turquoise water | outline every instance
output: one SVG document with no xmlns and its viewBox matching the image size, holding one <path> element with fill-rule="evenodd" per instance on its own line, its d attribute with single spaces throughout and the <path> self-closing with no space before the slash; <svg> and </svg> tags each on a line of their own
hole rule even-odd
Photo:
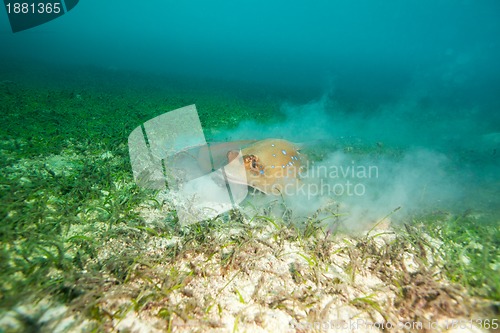
<svg viewBox="0 0 500 333">
<path fill-rule="evenodd" d="M 151 1 L 142 6 L 131 1 L 118 4 L 111 2 L 89 1 L 80 4 L 61 18 L 22 33 L 12 34 L 5 15 L 1 19 L 2 43 L 2 58 L 39 59 L 54 64 L 93 65 L 99 67 L 125 71 L 129 70 L 199 77 L 210 77 L 261 84 L 326 89 L 336 88 L 344 97 L 356 101 L 386 101 L 392 98 L 399 98 L 417 85 L 421 89 L 426 88 L 434 97 L 469 106 L 480 101 L 494 103 L 498 84 L 499 69 L 496 60 L 500 51 L 497 43 L 499 6 L 496 1 L 443 1 L 435 2 L 407 1 L 403 3 L 394 0 L 376 4 L 370 1 L 316 1 L 313 5 L 305 1 L 244 2 L 220 1 L 216 3 L 167 1 Z"/>
<path fill-rule="evenodd" d="M 396 228 L 406 225 L 436 237 L 446 245 L 430 251 L 442 255 L 447 279 L 470 290 L 466 297 L 486 299 L 496 317 L 500 298 L 498 236 L 500 191 L 500 4 L 496 1 L 288 1 L 185 1 L 109 2 L 84 0 L 62 17 L 25 31 L 12 34 L 6 14 L 0 13 L 0 193 L 1 201 L 0 330 L 22 331 L 33 322 L 40 324 L 45 305 L 34 307 L 41 298 L 76 309 L 100 329 L 109 332 L 111 315 L 103 315 L 110 285 L 127 286 L 144 276 L 143 285 L 150 283 L 136 264 L 144 259 L 147 267 L 180 261 L 178 252 L 198 241 L 192 252 L 204 254 L 210 245 L 218 245 L 212 236 L 234 224 L 262 219 L 260 224 L 279 223 L 310 236 L 308 223 L 331 213 L 330 219 L 322 220 L 325 240 L 339 228 L 348 234 L 368 229 L 389 214 Z M 281 138 L 300 144 L 311 169 L 341 170 L 376 170 L 376 174 L 353 174 L 322 176 L 328 186 L 359 184 L 357 195 L 325 193 L 278 199 L 262 195 L 248 196 L 241 216 L 233 212 L 199 227 L 181 231 L 173 206 L 134 183 L 126 138 L 135 127 L 161 114 L 191 104 L 196 104 L 206 140 L 212 142 Z M 145 248 L 147 243 L 181 238 L 184 247 L 158 253 Z M 287 209 L 274 211 L 260 206 L 279 201 Z M 410 233 L 400 244 L 413 244 L 415 235 Z M 218 308 L 213 304 L 196 309 L 202 312 Z M 131 300 L 127 296 L 135 312 L 144 310 Z M 145 207 L 160 213 L 153 219 Z M 164 317 L 166 313 L 155 309 L 153 316 Z M 166 266 L 167 276 L 173 276 L 173 266 Z M 274 237 L 288 237 L 284 231 Z M 147 271 L 161 280 L 164 276 Z M 247 215 L 254 207 L 256 216 Z"/>
</svg>

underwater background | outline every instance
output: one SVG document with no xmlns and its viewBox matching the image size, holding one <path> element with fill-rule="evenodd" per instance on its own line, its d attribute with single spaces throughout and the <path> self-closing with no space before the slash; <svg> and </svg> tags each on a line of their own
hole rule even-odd
<svg viewBox="0 0 500 333">
<path fill-rule="evenodd" d="M 357 317 L 386 323 L 481 319 L 470 331 L 494 329 L 500 300 L 500 161 L 500 3 L 494 0 L 382 1 L 197 1 L 106 1 L 86 0 L 58 19 L 25 31 L 12 33 L 6 12 L 0 13 L 0 280 L 0 332 L 137 330 L 142 331 L 259 331 L 315 329 L 313 323 Z M 331 195 L 276 199 L 257 194 L 248 198 L 241 211 L 235 210 L 215 219 L 181 229 L 171 198 L 135 185 L 126 140 L 133 129 L 160 114 L 195 103 L 208 142 L 280 138 L 301 144 L 315 166 L 377 166 L 377 178 L 349 179 L 363 183 L 363 195 Z M 372 232 L 383 224 L 381 243 Z M 279 273 L 272 273 L 262 265 L 271 262 Z M 374 287 L 367 277 L 377 279 L 384 288 Z M 206 284 L 211 275 L 219 285 Z M 412 264 L 397 259 L 411 257 Z"/>
</svg>

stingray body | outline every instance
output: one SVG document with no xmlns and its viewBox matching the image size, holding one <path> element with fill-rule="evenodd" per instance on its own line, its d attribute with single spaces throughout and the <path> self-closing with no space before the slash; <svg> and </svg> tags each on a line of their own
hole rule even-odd
<svg viewBox="0 0 500 333">
<path fill-rule="evenodd" d="M 237 183 L 244 183 L 267 194 L 279 195 L 280 194 L 288 194 L 295 189 L 299 181 L 299 175 L 304 167 L 305 160 L 304 156 L 300 153 L 298 146 L 286 140 L 278 139 L 268 139 L 254 142 L 241 150 L 243 169 L 239 163 L 231 163 L 230 166 L 225 168 L 227 179 Z M 234 161 L 240 152 L 239 150 L 230 150 L 227 154 L 227 158 L 229 162 Z"/>
<path fill-rule="evenodd" d="M 188 181 L 219 169 L 224 169 L 224 180 L 238 184 L 244 184 L 270 195 L 287 194 L 294 190 L 299 181 L 299 174 L 305 166 L 305 156 L 300 153 L 297 145 L 286 140 L 280 139 L 267 139 L 258 141 L 237 141 L 218 143 L 211 143 L 207 145 L 192 147 L 187 149 L 176 155 L 173 161 L 174 169 L 176 174 L 183 174 L 183 181 Z M 187 173 L 180 170 L 188 171 Z"/>
</svg>

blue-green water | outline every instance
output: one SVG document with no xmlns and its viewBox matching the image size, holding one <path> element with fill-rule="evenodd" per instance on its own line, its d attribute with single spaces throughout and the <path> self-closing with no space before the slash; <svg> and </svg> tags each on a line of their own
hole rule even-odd
<svg viewBox="0 0 500 333">
<path fill-rule="evenodd" d="M 6 15 L 2 13 L 1 26 L 2 58 L 40 59 L 52 64 L 90 65 L 122 71 L 129 70 L 199 77 L 208 77 L 282 86 L 329 89 L 333 88 L 356 101 L 384 101 L 405 96 L 412 89 L 425 89 L 432 98 L 470 107 L 479 102 L 495 103 L 498 90 L 500 70 L 497 61 L 500 51 L 498 41 L 500 6 L 496 1 L 386 1 L 382 3 L 370 1 L 272 1 L 235 2 L 226 0 L 214 3 L 155 0 L 145 4 L 123 1 L 119 2 L 85 1 L 60 18 L 38 27 L 15 34 L 10 32 Z"/>
</svg>

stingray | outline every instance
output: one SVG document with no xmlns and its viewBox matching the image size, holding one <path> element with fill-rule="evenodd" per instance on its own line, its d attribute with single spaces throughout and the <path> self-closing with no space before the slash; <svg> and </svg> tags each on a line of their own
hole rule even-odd
<svg viewBox="0 0 500 333">
<path fill-rule="evenodd" d="M 267 194 L 288 194 L 295 189 L 298 184 L 300 173 L 304 169 L 305 158 L 300 152 L 298 146 L 288 141 L 280 139 L 265 139 L 267 140 L 258 141 L 245 148 L 241 149 L 243 168 L 240 167 L 239 163 L 232 163 L 225 168 L 227 179 L 237 183 L 245 183 L 249 186 Z M 240 151 L 236 150 L 230 150 L 227 154 L 228 162 L 234 162 Z M 242 172 L 246 173 L 243 178 Z"/>
<path fill-rule="evenodd" d="M 190 172 L 194 177 L 223 167 L 225 172 L 224 176 L 226 181 L 238 184 L 245 184 L 266 194 L 271 195 L 288 194 L 295 190 L 300 180 L 300 173 L 304 168 L 306 160 L 305 156 L 301 154 L 298 145 L 283 139 L 266 139 L 258 141 L 239 141 L 220 143 L 212 143 L 206 146 L 197 147 L 196 150 L 190 149 L 189 156 L 197 161 L 198 172 Z M 211 158 L 206 158 L 209 154 Z M 238 159 L 239 155 L 243 158 Z"/>
</svg>

